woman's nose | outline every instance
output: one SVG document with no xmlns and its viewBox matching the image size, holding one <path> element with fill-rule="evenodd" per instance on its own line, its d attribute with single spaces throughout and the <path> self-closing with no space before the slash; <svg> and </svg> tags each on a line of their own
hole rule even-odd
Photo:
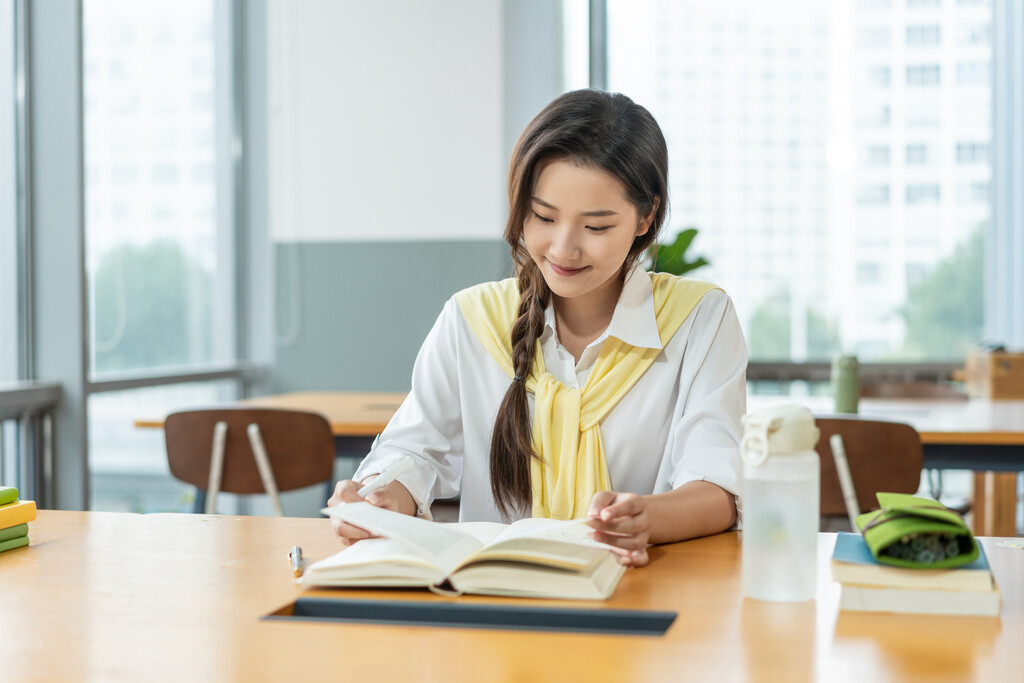
<svg viewBox="0 0 1024 683">
<path fill-rule="evenodd" d="M 570 226 L 562 225 L 557 227 L 553 236 L 552 235 L 551 252 L 555 257 L 567 259 L 573 258 L 578 255 L 579 247 L 575 230 Z"/>
</svg>

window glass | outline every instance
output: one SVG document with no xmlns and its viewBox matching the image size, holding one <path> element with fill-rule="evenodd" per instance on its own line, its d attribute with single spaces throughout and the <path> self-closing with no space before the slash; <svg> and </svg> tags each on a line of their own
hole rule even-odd
<svg viewBox="0 0 1024 683">
<path fill-rule="evenodd" d="M 90 456 L 90 508 L 94 510 L 137 512 L 190 512 L 193 508 L 195 488 L 173 478 L 168 468 L 163 429 L 135 427 L 136 420 L 158 420 L 174 410 L 214 404 L 235 399 L 234 381 L 179 384 L 92 395 L 88 401 Z"/>
<path fill-rule="evenodd" d="M 233 229 L 230 2 L 226 0 L 85 0 L 83 7 L 83 52 L 85 231 L 88 326 L 88 372 L 92 381 L 126 375 L 186 372 L 235 359 L 235 251 Z M 235 399 L 238 383 L 233 381 L 177 385 L 90 394 L 86 406 L 89 434 L 90 507 L 99 510 L 161 511 L 190 509 L 191 490 L 168 475 L 162 431 L 135 428 L 135 419 L 161 417 L 169 410 Z"/>
<path fill-rule="evenodd" d="M 0 383 L 18 380 L 18 307 L 17 220 L 16 131 L 15 116 L 16 106 L 14 8 L 14 0 L 0 0 L 0 45 L 8 47 L 0 51 Z"/>
<path fill-rule="evenodd" d="M 984 310 L 980 242 L 988 216 L 990 112 L 990 4 L 983 0 L 968 3 L 794 0 L 786 13 L 761 0 L 608 0 L 609 89 L 625 93 L 650 109 L 664 129 L 669 145 L 671 218 L 663 238 L 670 241 L 682 227 L 698 227 L 693 256 L 706 255 L 711 265 L 693 273 L 722 285 L 733 297 L 746 332 L 752 359 L 826 360 L 837 351 L 856 352 L 864 362 L 956 360 L 983 335 L 977 311 Z M 954 303 L 944 296 L 944 281 L 954 271 L 964 290 Z"/>
<path fill-rule="evenodd" d="M 231 186 L 217 169 L 230 167 L 227 135 L 217 133 L 230 124 L 229 70 L 220 67 L 214 28 L 218 14 L 228 3 L 209 0 L 86 0 L 83 6 L 83 83 L 84 105 L 86 256 L 89 302 L 89 370 L 94 377 L 108 371 L 132 371 L 197 365 L 234 359 L 233 264 L 230 223 Z"/>
</svg>

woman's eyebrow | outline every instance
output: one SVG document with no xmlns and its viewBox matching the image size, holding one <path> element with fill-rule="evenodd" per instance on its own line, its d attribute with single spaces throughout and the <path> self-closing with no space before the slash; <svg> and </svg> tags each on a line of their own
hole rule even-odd
<svg viewBox="0 0 1024 683">
<path fill-rule="evenodd" d="M 582 212 L 581 216 L 596 217 L 616 216 L 618 213 L 609 209 L 605 209 L 601 210 L 595 210 Z M 548 203 L 536 196 L 532 196 L 531 200 L 551 210 L 558 210 L 556 207 Z"/>
</svg>

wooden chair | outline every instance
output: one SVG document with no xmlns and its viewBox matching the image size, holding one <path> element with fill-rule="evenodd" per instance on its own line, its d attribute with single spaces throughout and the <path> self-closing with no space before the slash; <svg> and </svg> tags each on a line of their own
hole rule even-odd
<svg viewBox="0 0 1024 683">
<path fill-rule="evenodd" d="M 198 487 L 194 512 L 213 511 L 217 491 L 241 494 L 267 493 L 278 515 L 283 514 L 277 493 L 325 482 L 328 497 L 332 486 L 335 451 L 334 438 L 327 420 L 317 413 L 270 408 L 241 407 L 186 410 L 168 415 L 164 425 L 168 461 L 173 477 Z M 210 488 L 210 500 L 205 499 Z"/>
<path fill-rule="evenodd" d="M 966 391 L 950 383 L 921 381 L 901 382 L 880 380 L 872 382 L 870 381 L 861 383 L 860 396 L 897 400 L 904 399 L 934 399 L 965 402 L 969 399 Z M 944 497 L 943 484 L 943 470 L 933 468 L 926 471 L 930 495 L 962 515 L 968 514 L 972 507 L 972 500 L 968 498 L 948 499 Z"/>
<path fill-rule="evenodd" d="M 837 434 L 841 436 L 860 512 L 878 509 L 876 492 L 916 493 L 919 489 L 923 462 L 923 448 L 918 433 L 912 426 L 902 423 L 861 419 L 854 417 L 817 417 L 816 422 L 821 434 L 816 449 L 821 459 L 820 511 L 823 528 L 833 529 L 838 519 L 847 520 L 847 511 L 830 442 L 831 435 Z"/>
</svg>

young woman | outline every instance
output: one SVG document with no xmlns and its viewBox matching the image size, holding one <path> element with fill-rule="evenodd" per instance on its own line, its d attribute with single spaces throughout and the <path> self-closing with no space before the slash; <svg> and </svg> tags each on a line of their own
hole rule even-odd
<svg viewBox="0 0 1024 683">
<path fill-rule="evenodd" d="M 461 494 L 460 519 L 506 521 L 525 516 L 589 519 L 596 539 L 614 546 L 624 565 L 647 564 L 647 544 L 670 542 L 724 531 L 737 523 L 740 417 L 745 411 L 747 350 L 732 303 L 722 290 L 698 280 L 645 272 L 638 263 L 660 231 L 667 211 L 667 148 L 662 132 L 649 112 L 622 95 L 584 89 L 559 96 L 528 125 L 514 149 L 508 184 L 510 212 L 505 232 L 516 267 L 516 278 L 466 289 L 448 301 L 422 347 L 414 367 L 411 392 L 351 480 L 339 482 L 329 504 L 359 500 L 356 490 L 400 457 L 411 456 L 416 466 L 366 499 L 373 504 L 428 518 L 432 500 Z M 366 531 L 332 519 L 336 533 L 347 544 L 369 536 Z"/>
</svg>

